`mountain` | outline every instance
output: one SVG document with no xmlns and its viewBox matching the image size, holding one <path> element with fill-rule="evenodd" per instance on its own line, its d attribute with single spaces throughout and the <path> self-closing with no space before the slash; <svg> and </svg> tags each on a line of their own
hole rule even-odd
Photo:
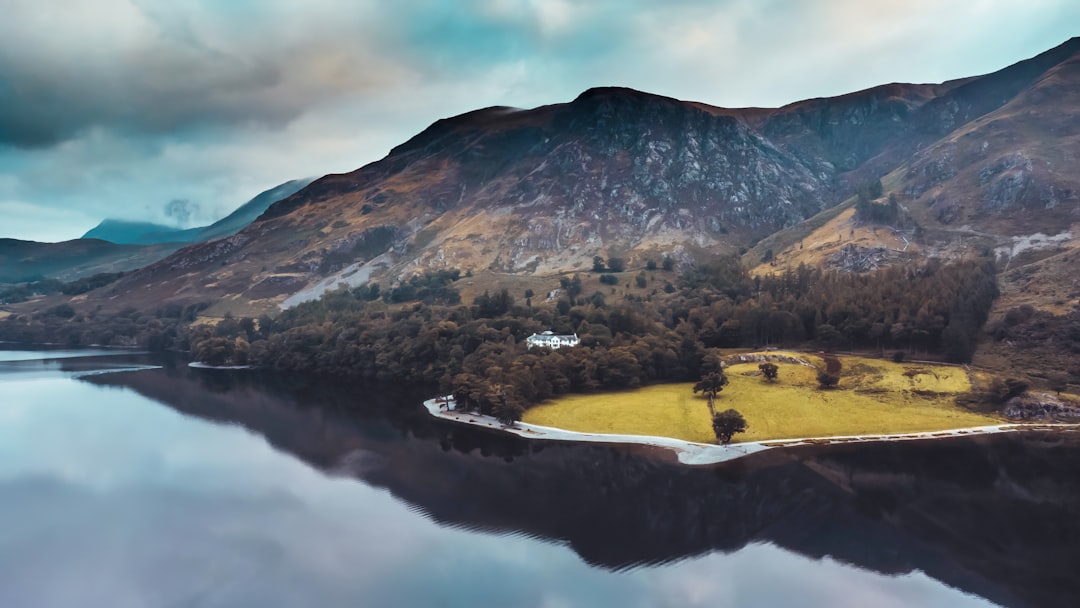
<svg viewBox="0 0 1080 608">
<path fill-rule="evenodd" d="M 81 239 L 97 239 L 110 242 L 115 244 L 142 245 L 159 243 L 190 242 L 185 230 L 160 224 L 145 222 L 136 222 L 114 219 L 106 219 L 82 236 Z"/>
<path fill-rule="evenodd" d="M 18 283 L 49 278 L 67 281 L 100 273 L 112 273 L 132 270 L 146 264 L 148 260 L 160 259 L 177 250 L 179 245 L 160 245 L 148 246 L 120 245 L 97 239 L 79 239 L 56 243 L 44 243 L 0 238 L 0 283 Z"/>
<path fill-rule="evenodd" d="M 208 226 L 183 230 L 158 224 L 106 219 L 79 239 L 57 243 L 46 243 L 13 239 L 0 239 L 0 283 L 14 283 L 49 278 L 67 281 L 102 272 L 117 272 L 137 269 L 162 259 L 189 243 L 202 242 L 230 236 L 240 231 L 275 202 L 291 195 L 310 183 L 312 179 L 301 179 L 287 182 L 261 193 L 224 218 Z"/>
<path fill-rule="evenodd" d="M 314 180 L 310 178 L 289 181 L 261 193 L 222 219 L 207 226 L 184 229 L 146 222 L 135 222 L 107 218 L 80 238 L 85 239 L 98 239 L 118 244 L 145 245 L 167 243 L 189 243 L 202 242 L 229 236 L 238 232 L 253 221 L 275 202 L 293 194 Z"/>
<path fill-rule="evenodd" d="M 310 184 L 315 178 L 307 178 L 289 181 L 264 191 L 225 217 L 206 227 L 189 229 L 194 232 L 188 242 L 203 242 L 218 239 L 235 234 L 247 226 L 265 212 L 272 204 L 293 194 Z"/>
<path fill-rule="evenodd" d="M 765 272 L 802 261 L 842 266 L 879 254 L 880 263 L 904 262 L 920 256 L 956 257 L 975 250 L 997 250 L 1003 255 L 1079 247 L 1068 227 L 1080 217 L 1080 175 L 1071 170 L 1080 151 L 1078 105 L 1080 39 L 1073 39 L 1045 53 L 991 74 L 936 84 L 890 84 L 834 98 L 808 100 L 773 109 L 726 109 L 619 88 L 590 89 L 572 101 L 527 110 L 493 107 L 438 121 L 378 161 L 347 174 L 325 176 L 272 206 L 246 229 L 224 240 L 190 246 L 103 291 L 139 306 L 167 300 L 225 302 L 234 310 L 267 310 L 309 299 L 342 282 L 355 285 L 373 278 L 388 283 L 426 268 L 455 268 L 495 277 L 510 274 L 538 277 L 590 268 L 593 255 L 623 257 L 630 269 L 665 254 L 686 265 L 705 252 L 733 252 L 750 246 L 747 262 L 766 262 Z M 855 216 L 856 190 L 871 192 L 863 203 L 894 205 L 895 219 L 873 222 Z"/>
</svg>

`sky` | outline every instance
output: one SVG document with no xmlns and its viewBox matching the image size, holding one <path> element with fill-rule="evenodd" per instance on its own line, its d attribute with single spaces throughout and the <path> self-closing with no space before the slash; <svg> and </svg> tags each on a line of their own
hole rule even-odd
<svg viewBox="0 0 1080 608">
<path fill-rule="evenodd" d="M 991 72 L 1046 50 L 1080 34 L 1080 3 L 1072 0 L 664 0 L 127 0 L 0 0 L 0 237 L 53 241 L 77 238 L 106 217 L 188 226 L 210 224 L 264 190 L 291 179 L 350 171 L 374 161 L 439 118 L 493 105 L 527 107 L 569 101 L 589 87 L 615 85 L 726 107 L 777 106 L 807 98 L 837 95 L 890 82 L 934 82 Z"/>
</svg>

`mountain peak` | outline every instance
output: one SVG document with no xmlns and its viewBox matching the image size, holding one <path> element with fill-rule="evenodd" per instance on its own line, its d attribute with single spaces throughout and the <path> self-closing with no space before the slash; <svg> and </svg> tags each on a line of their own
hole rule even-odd
<svg viewBox="0 0 1080 608">
<path fill-rule="evenodd" d="M 635 102 L 649 102 L 684 103 L 674 98 L 660 95 L 620 86 L 602 86 L 587 89 L 577 96 L 569 105 L 579 105 L 584 102 L 599 100 L 619 100 Z"/>
</svg>

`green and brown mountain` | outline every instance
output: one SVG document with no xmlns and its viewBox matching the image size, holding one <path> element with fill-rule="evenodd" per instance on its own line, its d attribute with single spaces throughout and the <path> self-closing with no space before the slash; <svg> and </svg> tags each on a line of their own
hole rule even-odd
<svg viewBox="0 0 1080 608">
<path fill-rule="evenodd" d="M 951 258 L 991 250 L 1007 261 L 1005 303 L 1028 299 L 1040 306 L 1070 308 L 1080 297 L 1080 288 L 1067 273 L 1080 248 L 1071 226 L 1080 219 L 1080 39 L 1073 39 L 1038 56 L 987 75 L 934 84 L 890 84 L 834 98 L 809 100 L 774 109 L 726 109 L 619 88 L 590 89 L 571 102 L 530 109 L 489 108 L 438 121 L 376 162 L 349 173 L 325 176 L 277 203 L 245 229 L 228 238 L 192 245 L 91 295 L 92 299 L 147 307 L 165 301 L 209 303 L 234 310 L 272 310 L 311 298 L 341 283 L 355 285 L 374 278 L 386 285 L 421 269 L 454 268 L 487 274 L 541 276 L 589 268 L 594 255 L 624 258 L 630 269 L 665 254 L 686 265 L 706 253 L 748 250 L 746 261 L 763 272 L 803 262 L 822 263 L 856 270 L 928 256 Z M 867 205 L 880 205 L 883 213 L 866 213 Z"/>
</svg>

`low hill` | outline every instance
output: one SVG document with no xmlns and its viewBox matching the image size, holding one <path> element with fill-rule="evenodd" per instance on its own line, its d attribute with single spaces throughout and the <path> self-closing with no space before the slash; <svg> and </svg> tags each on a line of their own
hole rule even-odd
<svg viewBox="0 0 1080 608">
<path fill-rule="evenodd" d="M 79 239 L 57 243 L 45 243 L 12 239 L 0 239 L 0 283 L 19 283 L 50 278 L 66 281 L 100 273 L 111 273 L 127 271 L 143 266 L 148 259 L 159 259 L 177 250 L 180 245 L 168 244 L 150 246 L 120 245 L 97 239 Z"/>
</svg>

